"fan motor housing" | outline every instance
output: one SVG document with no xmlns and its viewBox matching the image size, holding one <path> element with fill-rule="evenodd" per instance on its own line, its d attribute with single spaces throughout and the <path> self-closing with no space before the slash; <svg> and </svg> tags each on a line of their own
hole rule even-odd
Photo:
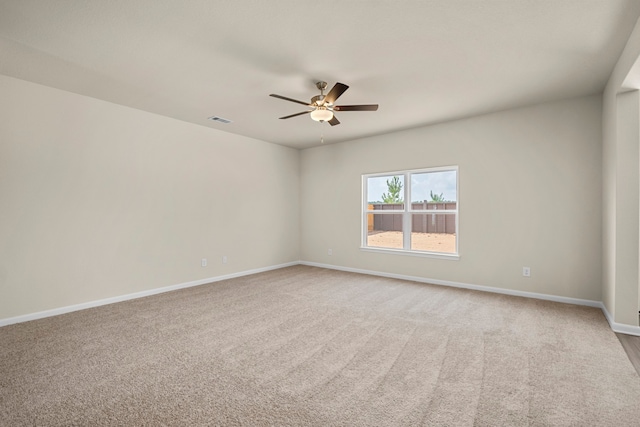
<svg viewBox="0 0 640 427">
<path fill-rule="evenodd" d="M 319 106 L 323 104 L 323 101 L 325 97 L 324 95 L 317 95 L 311 98 L 311 104 L 317 105 Z"/>
</svg>

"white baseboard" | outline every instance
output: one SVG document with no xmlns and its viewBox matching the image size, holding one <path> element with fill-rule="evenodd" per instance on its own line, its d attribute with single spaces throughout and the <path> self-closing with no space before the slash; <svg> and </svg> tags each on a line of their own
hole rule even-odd
<svg viewBox="0 0 640 427">
<path fill-rule="evenodd" d="M 640 336 L 640 327 L 615 322 L 603 303 L 599 301 L 581 299 L 529 292 L 506 289 L 449 281 L 397 274 L 368 270 L 304 261 L 300 261 L 300 264 L 310 266 L 364 274 L 414 281 L 424 283 L 439 285 L 496 293 L 551 301 L 570 304 L 600 308 L 613 331 L 619 333 L 631 335 Z"/>
<path fill-rule="evenodd" d="M 93 301 L 63 307 L 4 319 L 0 319 L 0 327 L 23 322 L 54 316 L 67 313 L 110 304 L 144 297 L 162 293 L 210 283 L 254 274 L 296 265 L 299 265 L 298 261 L 271 266 L 239 272 L 226 275 L 202 279 L 134 293 Z"/>
<path fill-rule="evenodd" d="M 576 305 L 595 307 L 600 308 L 604 305 L 599 301 L 573 298 L 552 295 L 521 291 L 464 283 L 428 278 L 375 271 L 317 263 L 313 262 L 301 261 L 300 264 L 305 265 L 337 270 L 358 273 L 425 283 L 467 289 L 529 298 L 545 300 Z"/>
<path fill-rule="evenodd" d="M 449 281 L 412 276 L 346 267 L 305 261 L 301 261 L 300 264 L 305 265 L 350 272 L 400 279 L 438 285 L 448 286 L 473 290 L 503 294 L 551 301 L 570 304 L 600 308 L 613 331 L 619 333 L 630 335 L 640 336 L 640 327 L 615 322 L 603 303 L 599 301 L 581 299 L 529 292 L 462 283 Z"/>
<path fill-rule="evenodd" d="M 611 328 L 615 332 L 630 335 L 640 336 L 640 326 L 635 326 L 624 324 L 616 323 L 611 315 L 608 311 L 603 303 L 601 303 L 601 308 Z"/>
<path fill-rule="evenodd" d="M 203 279 L 109 298 L 23 315 L 4 319 L 0 319 L 0 327 L 9 325 L 58 315 L 76 311 L 153 295 L 176 290 L 259 273 L 297 265 L 304 265 L 356 273 L 406 280 L 438 285 L 474 290 L 551 301 L 570 304 L 600 308 L 603 312 L 612 330 L 618 333 L 640 336 L 640 327 L 616 323 L 602 302 L 598 301 L 573 298 L 492 287 L 457 282 L 369 270 L 305 261 L 292 262 Z"/>
</svg>

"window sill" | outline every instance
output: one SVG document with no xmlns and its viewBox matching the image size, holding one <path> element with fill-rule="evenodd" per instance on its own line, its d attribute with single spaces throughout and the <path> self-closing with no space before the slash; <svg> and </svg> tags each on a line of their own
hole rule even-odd
<svg viewBox="0 0 640 427">
<path fill-rule="evenodd" d="M 427 252 L 409 251 L 401 249 L 378 248 L 361 246 L 360 248 L 362 251 L 378 253 L 385 253 L 397 255 L 402 255 L 415 256 L 419 257 L 441 259 L 452 260 L 456 261 L 460 259 L 460 255 L 458 254 L 441 253 L 433 252 Z"/>
</svg>

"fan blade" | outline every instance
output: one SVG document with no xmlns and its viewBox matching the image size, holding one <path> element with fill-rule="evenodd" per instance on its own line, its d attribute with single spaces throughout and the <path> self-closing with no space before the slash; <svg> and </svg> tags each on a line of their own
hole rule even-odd
<svg viewBox="0 0 640 427">
<path fill-rule="evenodd" d="M 335 106 L 332 108 L 336 111 L 375 111 L 379 108 L 377 104 L 372 104 L 370 105 L 351 105 L 339 106 Z"/>
<path fill-rule="evenodd" d="M 328 94 L 324 97 L 324 102 L 332 104 L 350 87 L 346 85 L 338 82 L 333 87 Z"/>
<path fill-rule="evenodd" d="M 310 113 L 312 111 L 305 111 L 303 112 L 297 113 L 287 116 L 281 117 L 278 119 L 286 119 Z"/>
<path fill-rule="evenodd" d="M 270 94 L 269 96 L 297 103 L 307 106 L 310 106 L 310 104 L 306 102 L 301 101 L 286 97 L 275 94 Z"/>
<path fill-rule="evenodd" d="M 328 121 L 328 123 L 332 126 L 334 126 L 340 124 L 340 122 L 335 115 L 334 115 L 331 120 Z"/>
</svg>

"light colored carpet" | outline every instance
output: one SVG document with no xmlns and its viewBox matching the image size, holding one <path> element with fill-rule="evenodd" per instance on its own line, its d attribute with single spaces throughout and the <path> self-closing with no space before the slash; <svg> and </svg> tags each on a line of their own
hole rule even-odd
<svg viewBox="0 0 640 427">
<path fill-rule="evenodd" d="M 0 328 L 0 426 L 41 425 L 242 425 L 483 426 L 561 425 L 584 426 L 611 426 L 640 425 L 640 379 L 599 309 L 421 284 L 302 266 L 297 266 L 30 322 Z"/>
</svg>

